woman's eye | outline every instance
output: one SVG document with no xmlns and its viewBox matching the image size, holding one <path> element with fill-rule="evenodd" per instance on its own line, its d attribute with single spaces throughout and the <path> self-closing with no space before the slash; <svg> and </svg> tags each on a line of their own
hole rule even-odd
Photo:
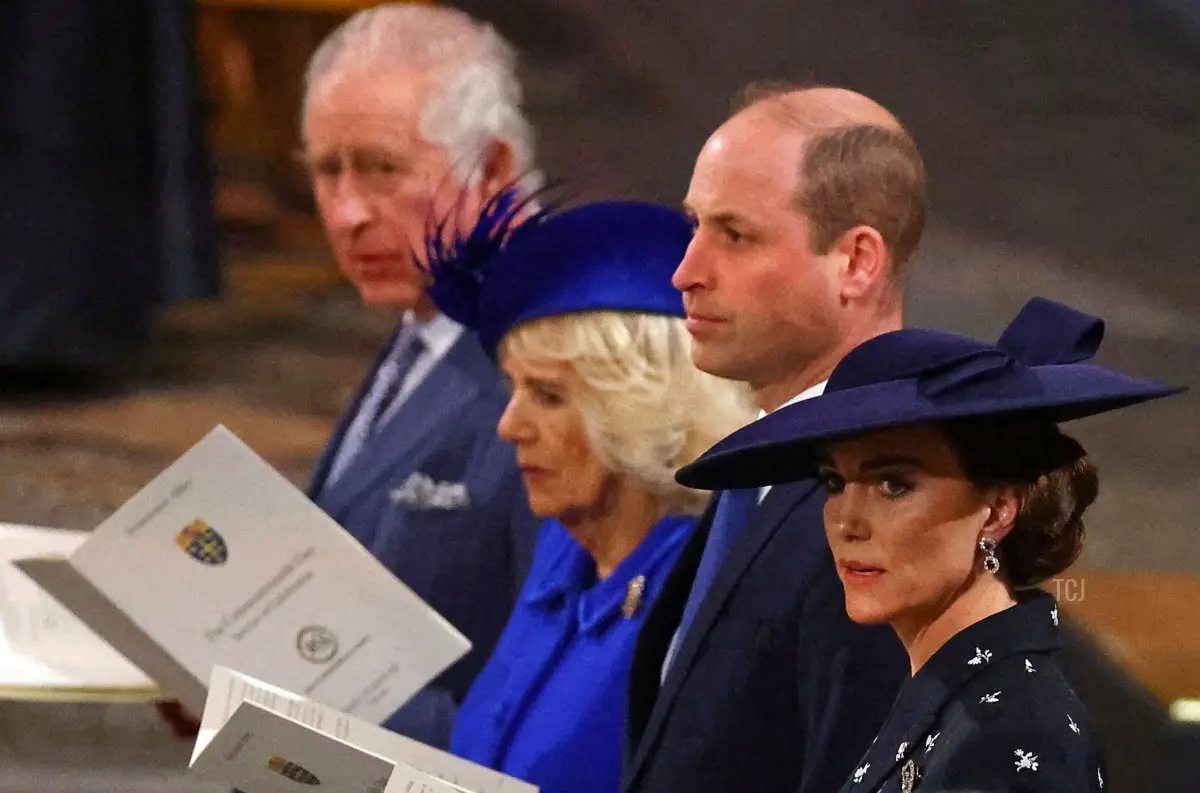
<svg viewBox="0 0 1200 793">
<path fill-rule="evenodd" d="M 542 390 L 538 390 L 534 392 L 535 398 L 544 405 L 554 407 L 562 405 L 564 401 L 562 395 L 550 391 Z"/>
<path fill-rule="evenodd" d="M 912 491 L 912 486 L 904 481 L 897 479 L 883 479 L 880 484 L 880 488 L 884 495 L 890 498 L 898 498 Z"/>
</svg>

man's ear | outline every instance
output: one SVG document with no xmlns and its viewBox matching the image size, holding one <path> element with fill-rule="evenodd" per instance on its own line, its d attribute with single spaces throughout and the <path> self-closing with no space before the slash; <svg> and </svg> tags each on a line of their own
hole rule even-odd
<svg viewBox="0 0 1200 793">
<path fill-rule="evenodd" d="M 860 225 L 847 230 L 833 245 L 829 253 L 841 254 L 840 291 L 844 300 L 859 299 L 877 290 L 890 276 L 891 261 L 887 246 L 880 232 L 871 226 Z"/>
<path fill-rule="evenodd" d="M 431 218 L 439 223 L 448 218 L 445 228 L 448 241 L 456 233 L 465 233 L 475 226 L 485 204 L 504 188 L 512 185 L 515 180 L 515 157 L 511 146 L 503 141 L 493 140 L 485 149 L 473 174 L 473 182 L 460 184 L 452 171 L 441 185 Z M 415 243 L 424 246 L 423 238 Z"/>
</svg>

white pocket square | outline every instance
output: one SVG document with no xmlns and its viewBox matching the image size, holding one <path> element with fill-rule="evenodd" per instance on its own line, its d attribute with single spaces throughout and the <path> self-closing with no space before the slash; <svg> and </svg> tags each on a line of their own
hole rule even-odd
<svg viewBox="0 0 1200 793">
<path fill-rule="evenodd" d="M 438 482 L 419 472 L 415 472 L 400 486 L 391 490 L 388 496 L 393 504 L 402 504 L 424 509 L 433 509 L 452 510 L 466 508 L 470 502 L 466 484 L 459 482 Z"/>
</svg>

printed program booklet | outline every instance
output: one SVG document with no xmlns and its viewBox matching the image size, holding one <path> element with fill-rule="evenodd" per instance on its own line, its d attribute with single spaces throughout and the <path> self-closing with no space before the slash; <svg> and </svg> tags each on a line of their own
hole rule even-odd
<svg viewBox="0 0 1200 793">
<path fill-rule="evenodd" d="M 308 785 L 348 793 L 537 793 L 537 787 L 446 753 L 219 665 L 213 670 L 208 697 L 189 770 L 207 782 L 226 784 L 246 793 L 291 793 Z"/>
<path fill-rule="evenodd" d="M 469 650 L 468 640 L 389 571 L 318 506 L 225 428 L 220 425 L 173 463 L 69 552 L 44 553 L 14 560 L 15 565 L 193 714 L 203 710 L 213 665 L 225 665 L 370 722 L 380 724 L 425 685 Z"/>
</svg>

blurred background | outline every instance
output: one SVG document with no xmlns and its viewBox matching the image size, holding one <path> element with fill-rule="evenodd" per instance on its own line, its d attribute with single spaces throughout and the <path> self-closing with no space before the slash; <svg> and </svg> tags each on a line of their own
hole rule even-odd
<svg viewBox="0 0 1200 793">
<path fill-rule="evenodd" d="M 0 314 L 0 521 L 90 529 L 217 423 L 224 423 L 296 483 L 304 482 L 317 452 L 396 318 L 363 309 L 328 257 L 296 153 L 302 73 L 319 39 L 366 0 L 8 0 L 0 15 Z M 994 337 L 1029 296 L 1043 294 L 1109 320 L 1101 361 L 1140 374 L 1200 387 L 1200 5 L 1193 0 L 1010 0 L 1004 4 L 873 0 L 689 0 L 685 2 L 566 0 L 466 0 L 450 3 L 492 23 L 523 51 L 527 109 L 537 128 L 542 169 L 587 191 L 679 203 L 700 145 L 722 120 L 737 89 L 754 78 L 799 78 L 854 88 L 884 103 L 910 128 L 930 166 L 933 214 L 913 276 L 910 321 Z M 1070 619 L 1069 666 L 1108 746 L 1112 791 L 1200 791 L 1198 724 L 1171 718 L 1171 704 L 1200 696 L 1200 396 L 1193 394 L 1075 428 L 1100 466 L 1104 490 L 1091 515 L 1089 547 L 1078 566 L 1050 585 Z M 149 706 L 0 702 L 0 792 L 195 790 L 181 775 L 191 745 L 176 741 Z M 23 176 L 48 168 L 60 184 L 32 192 Z"/>
</svg>

